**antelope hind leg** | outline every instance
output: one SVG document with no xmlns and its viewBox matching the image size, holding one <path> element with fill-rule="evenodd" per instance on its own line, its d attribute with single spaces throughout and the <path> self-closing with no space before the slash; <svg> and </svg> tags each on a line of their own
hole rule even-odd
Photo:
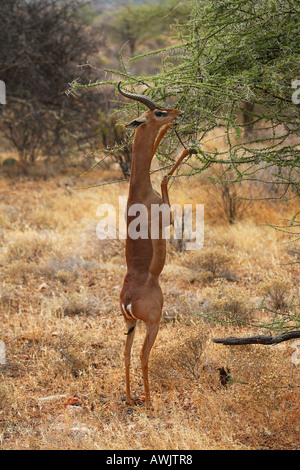
<svg viewBox="0 0 300 470">
<path fill-rule="evenodd" d="M 124 353 L 125 365 L 126 390 L 126 403 L 130 405 L 131 405 L 135 404 L 131 398 L 130 383 L 130 369 L 131 351 L 135 333 L 135 329 L 134 328 L 136 324 L 136 320 L 134 319 L 125 319 L 128 331 L 127 333 Z"/>
<path fill-rule="evenodd" d="M 145 339 L 140 356 L 141 360 L 142 371 L 144 384 L 145 396 L 145 403 L 147 408 L 150 408 L 151 404 L 150 392 L 149 385 L 149 380 L 148 365 L 150 353 L 158 333 L 159 327 L 159 321 L 151 324 L 146 324 L 146 335 Z"/>
</svg>

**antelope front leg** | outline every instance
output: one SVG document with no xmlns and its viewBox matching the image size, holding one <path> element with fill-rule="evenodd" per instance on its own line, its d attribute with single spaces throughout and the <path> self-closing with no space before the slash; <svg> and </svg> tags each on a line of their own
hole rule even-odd
<svg viewBox="0 0 300 470">
<path fill-rule="evenodd" d="M 165 125 L 164 125 L 161 129 L 155 141 L 153 149 L 153 157 L 161 141 L 169 129 L 171 129 L 173 125 L 173 123 L 169 123 Z"/>
<path fill-rule="evenodd" d="M 189 149 L 184 149 L 181 155 L 167 175 L 163 178 L 161 185 L 161 189 L 162 197 L 164 203 L 170 205 L 167 186 L 168 185 L 169 177 L 173 175 L 173 174 L 181 163 L 186 157 L 189 154 L 194 152 L 193 150 Z"/>
</svg>

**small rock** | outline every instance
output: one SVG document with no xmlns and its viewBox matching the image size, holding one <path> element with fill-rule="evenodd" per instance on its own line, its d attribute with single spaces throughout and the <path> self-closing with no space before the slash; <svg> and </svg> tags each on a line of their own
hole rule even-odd
<svg viewBox="0 0 300 470">
<path fill-rule="evenodd" d="M 174 422 L 170 420 L 168 422 L 167 420 L 165 424 L 166 428 L 172 428 L 174 426 Z"/>
<path fill-rule="evenodd" d="M 49 288 L 47 287 L 49 286 L 45 283 L 43 283 L 39 286 L 38 290 L 41 291 L 41 290 Z"/>
<path fill-rule="evenodd" d="M 38 405 L 43 405 L 41 404 L 49 403 L 60 400 L 63 398 L 66 398 L 66 395 L 55 395 L 51 396 L 39 398 L 37 400 Z"/>
<path fill-rule="evenodd" d="M 79 398 L 75 397 L 69 397 L 63 404 L 64 407 L 73 406 L 78 406 L 79 404 Z"/>
</svg>

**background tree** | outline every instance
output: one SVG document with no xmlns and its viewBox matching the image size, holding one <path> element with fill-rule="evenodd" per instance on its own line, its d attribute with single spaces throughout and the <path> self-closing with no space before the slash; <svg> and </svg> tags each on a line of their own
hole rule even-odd
<svg viewBox="0 0 300 470">
<path fill-rule="evenodd" d="M 31 164 L 40 156 L 47 158 L 54 156 L 64 157 L 71 152 L 73 147 L 93 142 L 97 138 L 98 122 L 97 114 L 101 103 L 101 94 L 96 98 L 89 93 L 84 93 L 80 100 L 65 95 L 64 91 L 75 76 L 80 76 L 84 80 L 96 80 L 95 72 L 90 68 L 79 69 L 78 65 L 85 64 L 97 50 L 97 36 L 92 34 L 91 28 L 85 24 L 81 16 L 81 3 L 73 0 L 61 2 L 57 0 L 33 0 L 29 2 L 18 0 L 1 0 L 0 15 L 0 79 L 6 83 L 7 95 L 7 104 L 0 107 L 0 133 L 17 151 L 20 159 L 24 166 Z"/>
<path fill-rule="evenodd" d="M 118 163 L 125 178 L 130 175 L 132 147 L 132 143 L 128 136 L 124 127 L 118 123 L 116 114 L 108 115 L 102 112 L 100 116 L 99 135 L 100 143 L 106 154 L 110 156 L 112 161 Z"/>
<path fill-rule="evenodd" d="M 137 47 L 148 40 L 160 42 L 160 45 L 168 43 L 170 36 L 170 26 L 176 21 L 180 23 L 185 22 L 189 14 L 191 9 L 188 4 L 179 3 L 175 0 L 166 0 L 156 1 L 135 2 L 131 1 L 124 3 L 118 8 L 111 11 L 104 12 L 102 16 L 97 19 L 97 23 L 101 28 L 103 33 L 108 36 L 111 42 L 118 44 L 119 48 L 128 42 L 129 50 L 131 55 L 135 54 Z"/>
</svg>

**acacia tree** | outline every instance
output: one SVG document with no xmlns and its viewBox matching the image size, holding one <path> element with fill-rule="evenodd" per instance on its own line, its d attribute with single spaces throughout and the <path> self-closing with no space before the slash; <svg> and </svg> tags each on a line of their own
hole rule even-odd
<svg viewBox="0 0 300 470">
<path fill-rule="evenodd" d="M 185 118 L 179 130 L 184 143 L 197 149 L 197 158 L 190 162 L 189 175 L 198 174 L 215 164 L 223 164 L 222 182 L 226 182 L 226 172 L 230 173 L 229 183 L 244 180 L 257 181 L 266 176 L 273 185 L 284 184 L 298 196 L 300 190 L 299 177 L 300 156 L 299 151 L 300 117 L 299 112 L 299 99 L 293 99 L 299 71 L 300 59 L 299 55 L 300 43 L 298 15 L 300 0 L 219 0 L 213 3 L 206 0 L 190 0 L 188 4 L 192 7 L 189 19 L 182 25 L 178 24 L 178 37 L 175 45 L 131 58 L 130 65 L 138 60 L 149 60 L 154 54 L 161 57 L 161 72 L 150 76 L 134 76 L 128 72 L 123 61 L 121 71 L 109 71 L 124 80 L 124 85 L 147 85 L 143 92 L 161 104 L 176 106 L 183 111 Z M 222 129 L 227 145 L 223 150 L 203 145 L 210 131 L 217 128 Z M 127 104 L 126 110 L 136 112 L 136 104 Z M 74 81 L 74 89 L 81 87 Z M 167 159 L 173 149 L 171 144 Z M 242 111 L 243 119 L 238 118 Z"/>
<path fill-rule="evenodd" d="M 147 91 L 152 98 L 165 103 L 172 98 L 178 99 L 176 105 L 184 112 L 185 123 L 180 130 L 186 141 L 198 148 L 198 165 L 192 171 L 197 174 L 209 165 L 220 163 L 236 172 L 236 180 L 255 178 L 262 168 L 273 167 L 275 172 L 272 176 L 279 182 L 289 184 L 292 190 L 299 191 L 299 140 L 295 139 L 300 133 L 299 104 L 292 99 L 294 91 L 292 85 L 298 76 L 300 63 L 299 54 L 300 42 L 298 16 L 300 2 L 296 0 L 278 0 L 257 2 L 253 0 L 227 0 L 211 2 L 197 0 L 192 2 L 194 6 L 190 21 L 180 32 L 180 44 L 155 53 L 165 54 L 162 73 L 145 79 L 151 86 Z M 228 146 L 222 151 L 215 149 L 203 151 L 202 145 L 209 131 L 222 126 Z M 266 131 L 258 139 L 253 131 L 263 123 Z M 242 109 L 246 118 L 239 122 L 237 113 Z"/>
</svg>

